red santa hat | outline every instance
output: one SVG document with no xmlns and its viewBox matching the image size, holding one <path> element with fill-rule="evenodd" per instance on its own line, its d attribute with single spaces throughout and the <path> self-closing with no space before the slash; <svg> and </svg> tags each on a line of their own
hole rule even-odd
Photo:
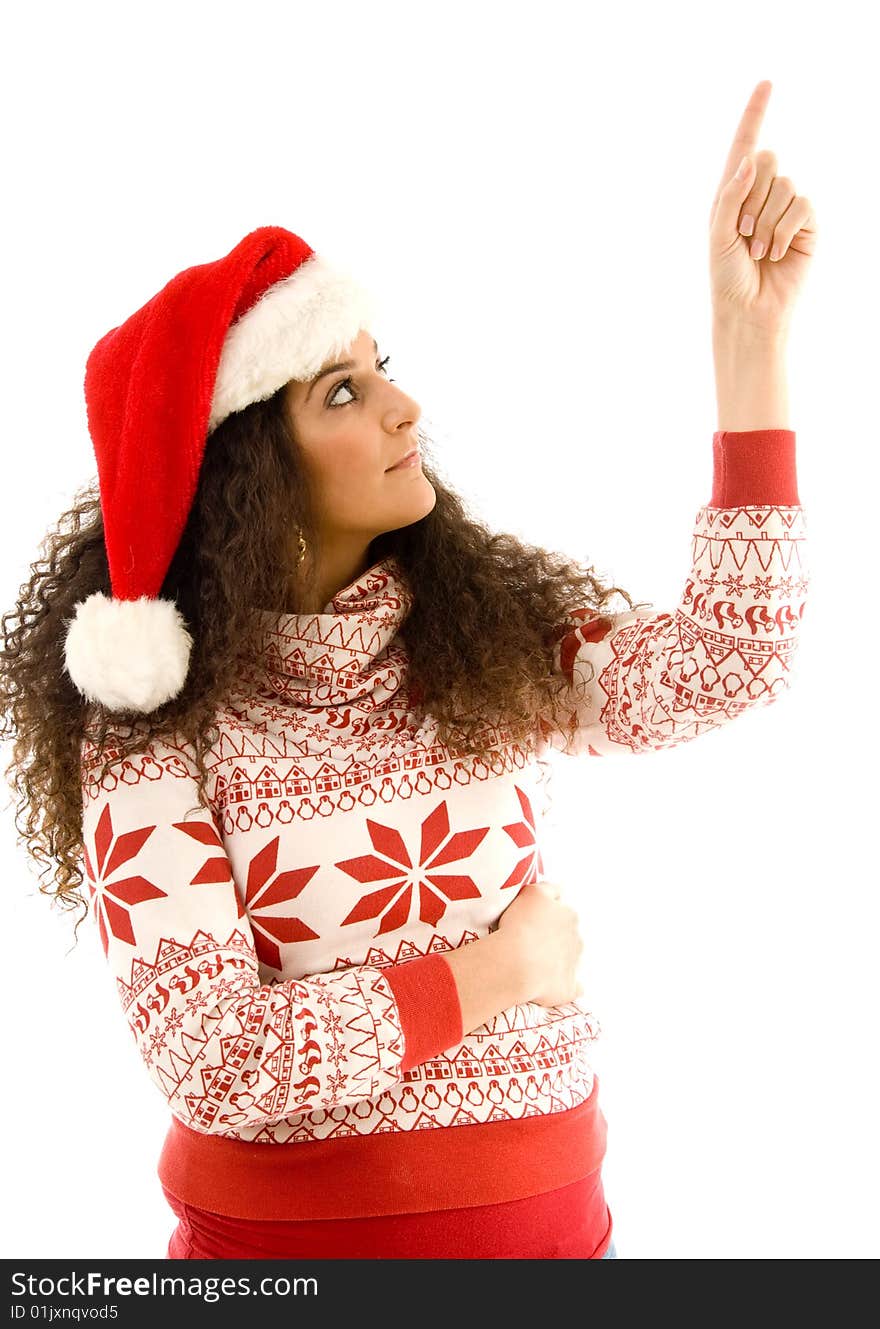
<svg viewBox="0 0 880 1329">
<path fill-rule="evenodd" d="M 112 711 L 150 712 L 179 694 L 185 684 L 193 640 L 175 601 L 158 597 L 192 507 L 207 438 L 227 416 L 270 396 L 291 379 L 308 380 L 375 321 L 374 297 L 345 271 L 314 252 L 304 240 L 284 228 L 265 226 L 248 233 L 225 257 L 182 270 L 126 321 L 100 338 L 88 357 L 84 382 L 89 431 L 96 456 L 112 597 L 96 591 L 78 604 L 65 634 L 65 665 L 81 694 Z"/>
</svg>

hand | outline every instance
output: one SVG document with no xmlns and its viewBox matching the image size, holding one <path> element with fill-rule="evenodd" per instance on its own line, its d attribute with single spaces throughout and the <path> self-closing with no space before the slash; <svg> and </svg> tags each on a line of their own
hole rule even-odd
<svg viewBox="0 0 880 1329">
<path fill-rule="evenodd" d="M 496 929 L 518 956 L 528 1000 L 544 1006 L 554 1006 L 569 1002 L 583 993 L 583 989 L 577 978 L 577 965 L 583 950 L 583 943 L 578 930 L 579 921 L 576 911 L 562 902 L 560 888 L 554 883 L 543 881 L 525 885 L 501 915 Z"/>
<path fill-rule="evenodd" d="M 797 194 L 790 178 L 776 175 L 777 159 L 772 150 L 755 151 L 760 127 L 773 85 L 768 79 L 756 84 L 734 136 L 710 214 L 710 276 L 714 317 L 721 325 L 738 327 L 773 341 L 787 332 L 793 308 L 816 247 L 816 219 L 809 199 Z M 764 245 L 762 258 L 753 258 L 750 252 L 755 240 Z M 744 156 L 749 163 L 742 179 L 736 173 Z M 753 231 L 743 221 L 749 215 L 754 221 Z M 769 257 L 778 245 L 779 258 Z"/>
</svg>

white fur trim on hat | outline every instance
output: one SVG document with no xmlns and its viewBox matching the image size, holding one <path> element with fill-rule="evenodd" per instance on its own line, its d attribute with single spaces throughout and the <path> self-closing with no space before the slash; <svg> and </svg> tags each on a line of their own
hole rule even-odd
<svg viewBox="0 0 880 1329">
<path fill-rule="evenodd" d="M 342 352 L 363 329 L 369 329 L 377 313 L 373 296 L 347 273 L 315 253 L 292 274 L 269 288 L 260 299 L 230 327 L 224 342 L 215 383 L 208 429 L 209 435 L 228 415 L 269 397 L 292 378 L 302 381 L 312 378 L 328 359 Z"/>
<path fill-rule="evenodd" d="M 64 646 L 67 671 L 78 689 L 90 700 L 100 703 L 110 710 L 151 711 L 180 693 L 186 679 L 193 640 L 174 601 L 141 596 L 138 600 L 114 600 L 98 591 L 77 604 L 75 616 L 68 626 Z"/>
</svg>

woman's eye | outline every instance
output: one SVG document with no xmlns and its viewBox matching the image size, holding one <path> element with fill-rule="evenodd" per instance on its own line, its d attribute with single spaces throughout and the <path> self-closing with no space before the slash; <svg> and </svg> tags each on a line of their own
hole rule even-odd
<svg viewBox="0 0 880 1329">
<path fill-rule="evenodd" d="M 333 406 L 350 404 L 345 401 L 340 403 L 335 399 L 339 390 L 344 388 L 350 392 L 351 379 L 345 379 L 336 385 L 328 401 L 328 405 Z"/>
<path fill-rule="evenodd" d="M 349 377 L 339 382 L 332 391 L 328 400 L 328 405 L 332 407 L 344 406 L 352 403 L 348 401 L 339 402 L 335 400 L 337 392 L 344 387 L 352 395 L 351 400 L 355 399 L 351 385 L 353 380 Z M 384 372 L 385 368 L 390 360 L 390 355 L 385 357 L 382 361 L 378 362 L 377 367 Z"/>
</svg>

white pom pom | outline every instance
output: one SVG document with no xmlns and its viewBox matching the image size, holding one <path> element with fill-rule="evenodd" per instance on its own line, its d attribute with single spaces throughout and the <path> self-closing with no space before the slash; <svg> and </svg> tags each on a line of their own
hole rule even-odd
<svg viewBox="0 0 880 1329">
<path fill-rule="evenodd" d="M 100 592 L 95 592 L 77 605 L 74 619 L 70 622 L 65 639 L 65 659 L 67 671 L 76 686 L 89 700 L 100 703 L 110 710 L 131 710 L 148 713 L 180 693 L 186 679 L 193 640 L 174 601 L 145 597 L 128 601 L 112 599 Z"/>
</svg>

